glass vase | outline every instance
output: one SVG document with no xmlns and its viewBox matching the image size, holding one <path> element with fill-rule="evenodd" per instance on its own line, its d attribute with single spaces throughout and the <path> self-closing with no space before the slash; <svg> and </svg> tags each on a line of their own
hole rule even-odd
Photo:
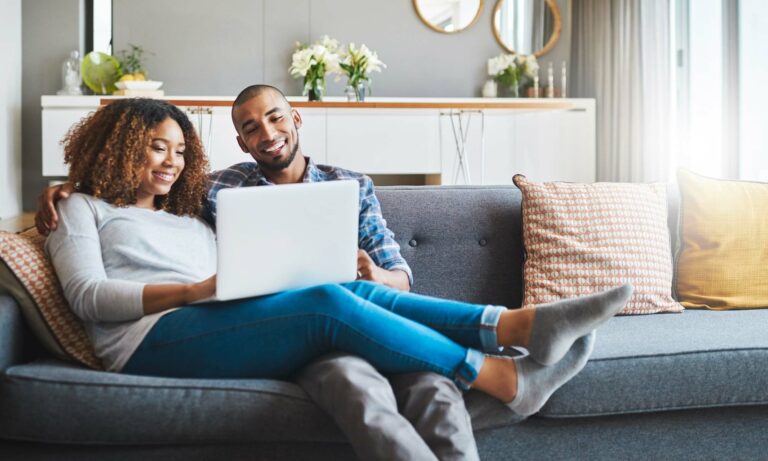
<svg viewBox="0 0 768 461">
<path fill-rule="evenodd" d="M 308 99 L 310 101 L 323 101 L 324 85 L 324 79 L 318 79 L 306 85 L 307 89 Z"/>
<path fill-rule="evenodd" d="M 509 97 L 514 98 L 518 98 L 519 96 L 519 86 L 517 80 L 508 87 L 508 91 Z"/>
<path fill-rule="evenodd" d="M 354 84 L 347 82 L 347 86 L 344 90 L 344 92 L 347 96 L 347 100 L 350 101 L 365 102 L 365 97 L 369 95 L 371 91 L 371 87 L 368 83 L 368 80 L 360 80 Z"/>
</svg>

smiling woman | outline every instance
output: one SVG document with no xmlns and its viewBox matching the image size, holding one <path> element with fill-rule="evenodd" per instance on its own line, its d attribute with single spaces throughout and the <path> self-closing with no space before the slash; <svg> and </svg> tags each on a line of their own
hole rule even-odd
<svg viewBox="0 0 768 461">
<path fill-rule="evenodd" d="M 201 200 L 205 193 L 208 165 L 200 142 L 192 125 L 180 109 L 163 101 L 148 99 L 127 99 L 115 101 L 99 110 L 75 126 L 65 137 L 65 161 L 69 166 L 69 181 L 77 185 L 78 191 L 97 197 L 119 207 L 134 205 L 148 207 L 182 215 L 197 215 L 202 207 Z"/>
</svg>

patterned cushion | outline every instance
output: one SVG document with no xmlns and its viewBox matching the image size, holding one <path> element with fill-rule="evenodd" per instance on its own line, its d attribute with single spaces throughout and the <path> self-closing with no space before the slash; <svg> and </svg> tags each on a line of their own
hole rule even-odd
<svg viewBox="0 0 768 461">
<path fill-rule="evenodd" d="M 100 359 L 96 357 L 92 346 L 82 323 L 72 312 L 63 296 L 60 284 L 43 248 L 45 240 L 34 228 L 19 234 L 0 232 L 0 290 L 9 293 L 18 303 L 33 332 L 45 348 L 54 355 L 65 360 L 74 361 L 95 369 L 103 369 Z"/>
<path fill-rule="evenodd" d="M 677 294 L 681 304 L 688 308 L 707 308 L 715 310 L 768 307 L 768 253 L 765 246 L 768 241 L 768 184 L 756 182 L 719 180 L 700 176 L 682 169 L 677 175 L 681 193 L 680 233 L 677 263 L 676 286 Z"/>
<path fill-rule="evenodd" d="M 647 314 L 661 312 L 680 312 L 683 308 L 671 298 L 673 268 L 667 219 L 666 185 L 660 184 L 598 183 L 594 184 L 540 183 L 529 182 L 524 176 L 516 175 L 513 180 L 523 193 L 523 237 L 526 253 L 524 268 L 524 307 L 603 290 L 626 283 L 632 283 L 636 290 L 621 314 Z"/>
</svg>

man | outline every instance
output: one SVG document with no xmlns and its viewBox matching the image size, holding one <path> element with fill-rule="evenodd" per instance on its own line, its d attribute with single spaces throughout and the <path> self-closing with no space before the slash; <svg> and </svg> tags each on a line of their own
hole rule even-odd
<svg viewBox="0 0 768 461">
<path fill-rule="evenodd" d="M 435 459 L 479 459 L 469 416 L 464 405 L 462 394 L 451 380 L 433 373 L 414 373 L 392 377 L 391 383 L 363 359 L 345 354 L 332 354 L 314 361 L 298 374 L 298 382 L 312 399 L 332 417 L 347 436 L 357 455 L 362 459 L 410 460 Z M 357 179 L 360 184 L 360 200 L 358 278 L 381 283 L 403 290 L 409 290 L 412 280 L 410 268 L 400 254 L 400 250 L 384 220 L 369 177 L 346 170 L 317 164 L 302 154 L 298 133 L 303 119 L 277 88 L 265 85 L 254 85 L 243 90 L 233 103 L 232 116 L 240 148 L 257 162 L 246 162 L 212 173 L 204 217 L 211 225 L 215 225 L 216 193 L 223 188 L 325 181 L 343 179 Z M 54 200 L 68 195 L 73 186 L 48 188 L 40 197 L 36 223 L 39 231 L 46 234 L 57 226 Z"/>
</svg>

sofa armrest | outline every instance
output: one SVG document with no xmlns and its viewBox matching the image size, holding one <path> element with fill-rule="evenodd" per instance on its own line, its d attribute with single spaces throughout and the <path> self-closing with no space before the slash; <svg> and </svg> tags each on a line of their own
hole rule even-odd
<svg viewBox="0 0 768 461">
<path fill-rule="evenodd" d="M 9 367 L 23 361 L 25 353 L 25 345 L 28 340 L 29 332 L 16 301 L 10 296 L 0 294 L 0 371 L 4 371 Z"/>
</svg>

